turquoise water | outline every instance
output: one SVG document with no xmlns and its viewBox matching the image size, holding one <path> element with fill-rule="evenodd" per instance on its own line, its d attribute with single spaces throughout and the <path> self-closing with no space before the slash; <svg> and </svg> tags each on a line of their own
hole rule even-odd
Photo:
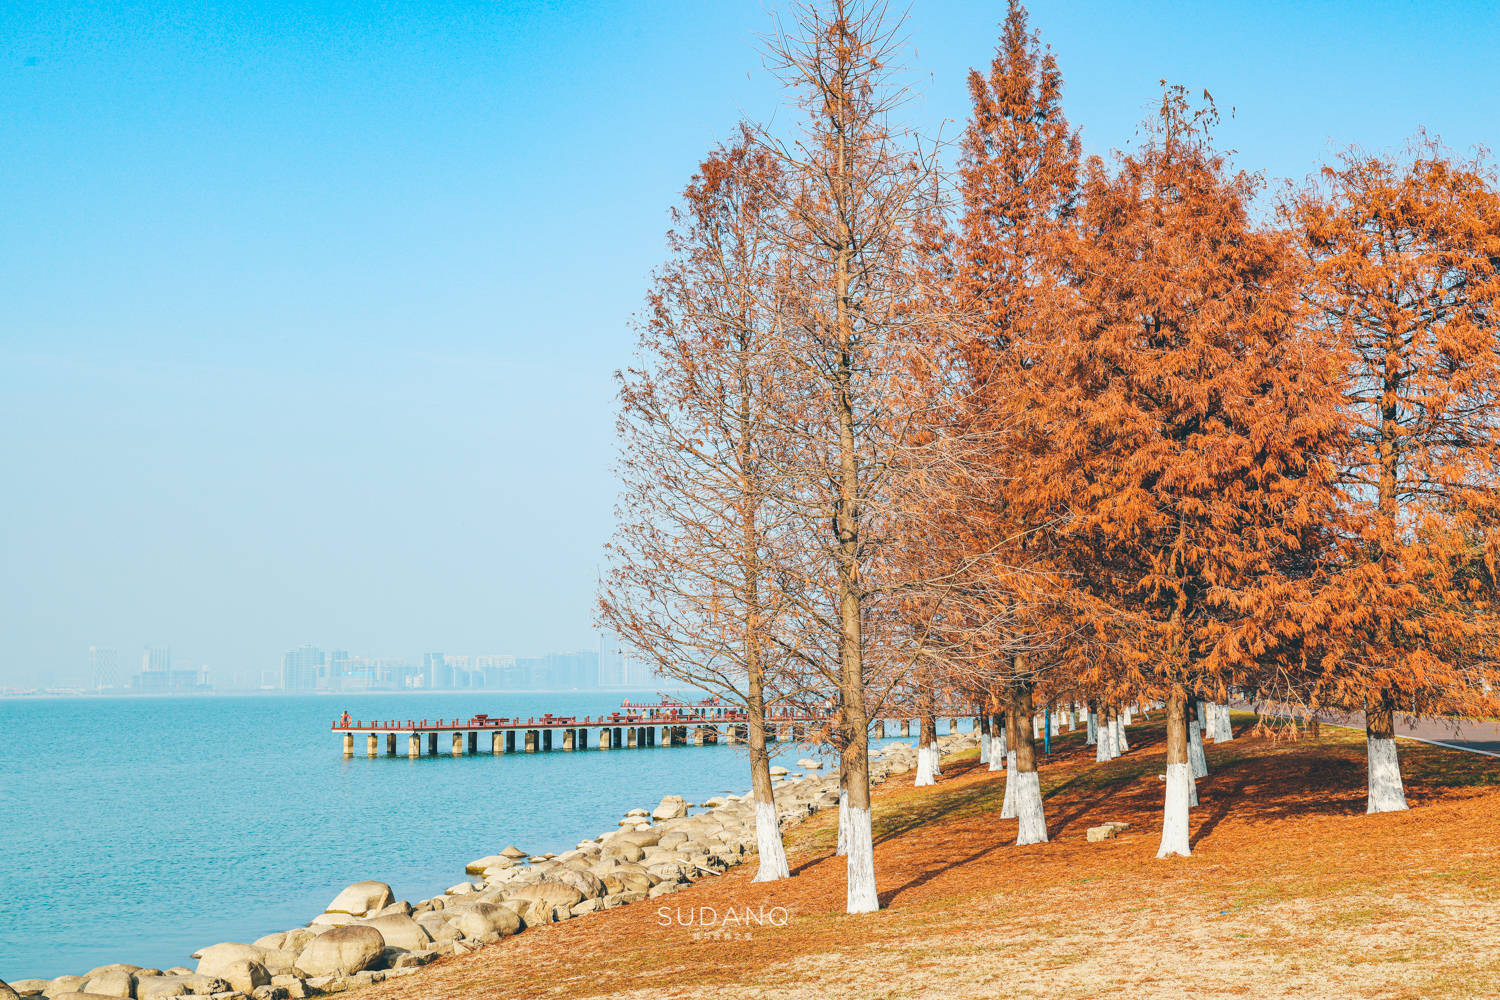
<svg viewBox="0 0 1500 1000">
<path fill-rule="evenodd" d="M 750 784 L 743 747 L 687 747 L 452 758 L 365 758 L 363 737 L 356 737 L 356 757 L 346 761 L 329 723 L 346 708 L 357 718 L 419 718 L 603 713 L 618 708 L 622 694 L 473 694 L 414 695 L 23 699 L 0 701 L 0 979 L 78 974 L 111 961 L 170 968 L 201 947 L 224 940 L 246 941 L 307 922 L 349 882 L 373 878 L 390 883 L 399 898 L 424 899 L 463 879 L 463 864 L 513 843 L 533 853 L 559 852 L 606 831 L 631 807 L 653 808 L 663 794 L 681 794 L 693 801 Z M 777 755 L 787 765 L 808 752 L 787 744 Z"/>
</svg>

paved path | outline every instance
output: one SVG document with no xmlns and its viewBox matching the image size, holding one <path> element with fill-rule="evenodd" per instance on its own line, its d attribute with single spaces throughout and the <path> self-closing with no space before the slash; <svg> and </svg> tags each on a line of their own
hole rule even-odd
<svg viewBox="0 0 1500 1000">
<path fill-rule="evenodd" d="M 1396 716 L 1396 736 L 1500 758 L 1500 722 L 1464 720 L 1435 717 Z M 1364 712 L 1344 713 L 1325 711 L 1318 714 L 1320 721 L 1326 724 L 1361 730 L 1365 727 Z M 1252 710 L 1274 713 L 1276 709 L 1271 706 L 1261 706 Z M 1249 710 L 1253 707 L 1246 704 L 1235 706 Z"/>
</svg>

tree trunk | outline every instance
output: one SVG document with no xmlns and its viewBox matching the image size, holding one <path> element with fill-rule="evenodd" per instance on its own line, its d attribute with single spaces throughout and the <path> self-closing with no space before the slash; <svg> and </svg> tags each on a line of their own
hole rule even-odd
<svg viewBox="0 0 1500 1000">
<path fill-rule="evenodd" d="M 1201 738 L 1201 723 L 1197 714 L 1190 704 L 1188 719 L 1188 735 L 1189 741 L 1188 758 L 1192 767 L 1192 772 L 1195 779 L 1206 777 L 1208 772 L 1204 750 Z M 1201 701 L 1195 704 L 1201 706 Z"/>
<path fill-rule="evenodd" d="M 977 718 L 978 743 L 979 755 L 979 763 L 988 763 L 990 759 L 990 729 L 988 713 L 981 712 Z"/>
<path fill-rule="evenodd" d="M 1016 761 L 1016 752 L 1014 748 L 1016 725 L 1016 715 L 1014 703 L 1008 692 L 1004 709 L 1004 732 L 1009 744 L 1000 755 L 1004 763 L 1006 778 L 1005 790 L 1000 817 L 1002 819 L 1016 819 L 1015 794 L 1017 780 Z"/>
<path fill-rule="evenodd" d="M 1087 732 L 1086 745 L 1097 745 L 1098 735 L 1098 730 L 1096 714 L 1097 710 L 1095 701 L 1089 701 L 1086 705 L 1086 716 Z"/>
<path fill-rule="evenodd" d="M 761 882 L 788 878 L 790 874 L 785 854 L 769 767 L 769 754 L 767 748 L 761 670 L 755 669 L 749 677 L 747 732 L 752 780 L 759 865 L 754 881 Z"/>
<path fill-rule="evenodd" d="M 1368 787 L 1367 814 L 1407 810 L 1408 806 L 1405 796 L 1394 732 L 1394 706 L 1389 695 L 1384 695 L 1366 710 Z"/>
<path fill-rule="evenodd" d="M 1129 711 L 1128 707 L 1116 713 L 1113 719 L 1113 747 L 1117 757 L 1129 751 L 1129 746 L 1124 726 L 1128 723 Z"/>
<path fill-rule="evenodd" d="M 937 772 L 936 720 L 930 711 L 924 710 L 920 720 L 920 732 L 916 773 L 914 784 L 917 787 L 936 785 L 935 777 Z"/>
<path fill-rule="evenodd" d="M 1015 734 L 1016 748 L 1016 786 L 1014 806 L 1019 823 L 1017 841 L 1018 846 L 1048 842 L 1048 837 L 1034 745 L 1030 732 L 1025 726 L 1020 726 Z M 1028 718 L 1034 715 L 1031 686 L 1021 681 L 1015 695 L 1017 718 Z"/>
<path fill-rule="evenodd" d="M 845 776 L 842 759 L 840 763 L 840 788 L 838 814 L 838 827 L 836 856 L 846 856 L 848 839 L 848 799 L 847 782 Z"/>
<path fill-rule="evenodd" d="M 1188 708 L 1185 693 L 1180 685 L 1174 685 L 1166 704 L 1166 776 L 1162 836 L 1157 857 L 1190 856 L 1189 831 L 1189 814 L 1193 781 L 1192 768 L 1188 761 Z"/>
</svg>

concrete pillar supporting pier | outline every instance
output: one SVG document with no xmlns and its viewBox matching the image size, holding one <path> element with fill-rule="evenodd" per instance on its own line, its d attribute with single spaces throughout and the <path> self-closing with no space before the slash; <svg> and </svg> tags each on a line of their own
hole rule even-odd
<svg viewBox="0 0 1500 1000">
<path fill-rule="evenodd" d="M 589 731 L 586 727 L 578 729 L 577 748 L 581 750 L 586 750 L 589 746 Z"/>
<path fill-rule="evenodd" d="M 395 756 L 397 753 L 397 737 L 395 733 L 389 733 L 387 736 L 387 746 L 386 750 L 387 756 Z"/>
<path fill-rule="evenodd" d="M 413 733 L 408 736 L 407 747 L 407 754 L 410 759 L 415 759 L 420 757 L 421 753 L 421 742 L 418 734 Z"/>
<path fill-rule="evenodd" d="M 883 719 L 877 719 L 874 723 L 874 738 L 885 738 L 885 723 Z"/>
<path fill-rule="evenodd" d="M 505 737 L 507 734 L 500 731 L 492 732 L 492 746 L 491 751 L 492 755 L 502 755 L 506 752 L 505 741 Z"/>
<path fill-rule="evenodd" d="M 949 718 L 950 728 L 949 730 L 950 734 L 959 733 L 959 720 L 956 718 Z"/>
<path fill-rule="evenodd" d="M 343 756 L 351 759 L 354 753 L 353 733 L 345 733 L 343 737 Z"/>
<path fill-rule="evenodd" d="M 553 750 L 553 732 L 550 728 L 542 731 L 542 751 L 549 752 Z"/>
<path fill-rule="evenodd" d="M 652 747 L 656 746 L 656 730 L 654 726 L 646 726 L 643 731 L 646 739 L 646 745 Z"/>
<path fill-rule="evenodd" d="M 636 748 L 638 745 L 638 727 L 628 727 L 626 730 L 626 748 Z"/>
<path fill-rule="evenodd" d="M 367 739 L 367 757 L 372 758 L 378 757 L 379 752 L 379 742 L 377 734 L 371 733 Z"/>
<path fill-rule="evenodd" d="M 743 724 L 733 724 L 727 727 L 726 734 L 726 740 L 730 745 L 743 744 L 748 740 L 748 726 Z"/>
<path fill-rule="evenodd" d="M 462 733 L 456 732 L 452 734 L 451 747 L 451 754 L 456 757 L 463 756 L 465 747 Z"/>
<path fill-rule="evenodd" d="M 903 737 L 910 737 L 910 720 L 902 719 L 900 723 L 900 735 Z"/>
<path fill-rule="evenodd" d="M 609 727 L 601 729 L 599 749 L 604 750 L 608 750 L 612 748 L 613 742 L 613 732 Z"/>
<path fill-rule="evenodd" d="M 512 730 L 505 733 L 505 748 L 507 753 L 512 753 L 516 752 L 517 745 L 516 740 L 516 731 Z"/>
<path fill-rule="evenodd" d="M 478 733 L 472 731 L 467 734 L 467 739 L 468 745 L 467 749 L 469 754 L 478 754 Z"/>
<path fill-rule="evenodd" d="M 562 751 L 572 752 L 575 748 L 575 735 L 576 731 L 570 728 L 563 730 Z"/>
<path fill-rule="evenodd" d="M 525 753 L 536 753 L 538 750 L 538 730 L 528 730 L 525 734 Z"/>
<path fill-rule="evenodd" d="M 427 752 L 429 756 L 436 756 L 438 752 L 438 734 L 434 732 L 427 733 L 428 741 L 428 748 Z"/>
</svg>

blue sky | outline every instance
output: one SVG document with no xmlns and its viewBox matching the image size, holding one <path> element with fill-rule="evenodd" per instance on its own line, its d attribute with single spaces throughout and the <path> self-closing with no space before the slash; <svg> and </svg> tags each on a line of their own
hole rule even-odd
<svg viewBox="0 0 1500 1000">
<path fill-rule="evenodd" d="M 179 659 L 228 671 L 275 667 L 281 650 L 307 642 L 383 655 L 536 651 L 592 645 L 592 588 L 612 508 L 613 371 L 629 359 L 632 319 L 661 250 L 667 208 L 705 151 L 742 118 L 776 115 L 781 90 L 761 68 L 756 35 L 769 26 L 774 3 L 374 3 L 12 3 L 0 8 L 0 414 L 6 489 L 0 500 L 0 684 L 85 675 L 88 644 L 114 645 L 129 664 L 145 642 L 170 643 Z M 1067 110 L 1092 152 L 1127 145 L 1165 78 L 1210 92 L 1233 115 L 1219 133 L 1244 167 L 1300 178 L 1347 143 L 1390 148 L 1423 125 L 1458 148 L 1497 141 L 1500 16 L 1494 4 L 1037 2 L 1030 13 L 1063 66 Z M 921 92 L 906 114 L 927 131 L 965 118 L 964 72 L 990 58 L 1003 5 L 918 2 L 910 10 L 911 67 Z"/>
</svg>

